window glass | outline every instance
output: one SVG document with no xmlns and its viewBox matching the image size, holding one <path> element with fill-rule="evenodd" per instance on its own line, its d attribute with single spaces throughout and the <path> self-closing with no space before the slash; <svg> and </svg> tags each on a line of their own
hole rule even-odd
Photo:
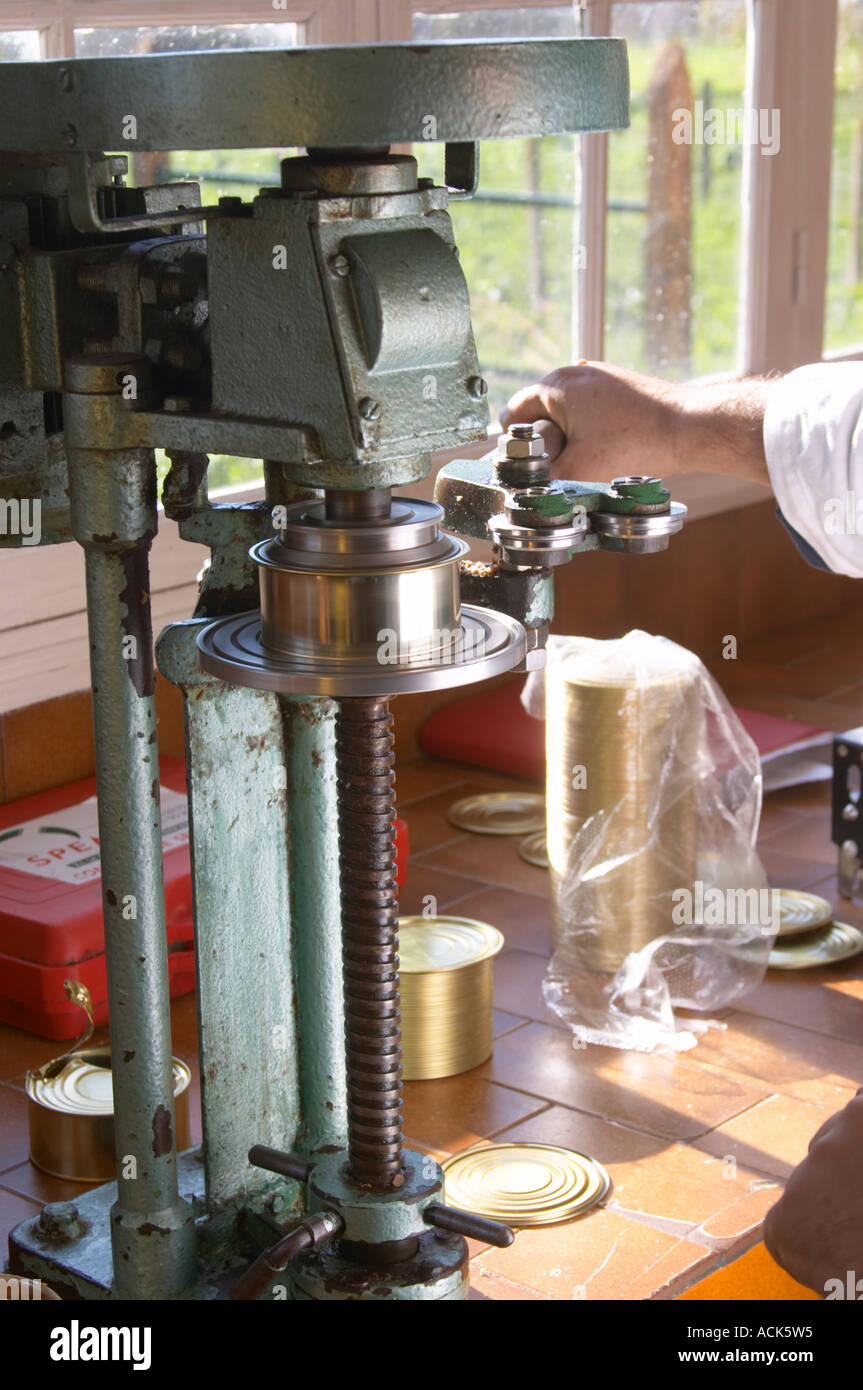
<svg viewBox="0 0 863 1390">
<path fill-rule="evenodd" d="M 746 0 L 691 0 L 687 3 L 619 3 L 612 6 L 612 32 L 627 39 L 631 76 L 631 130 L 610 134 L 607 242 L 606 359 L 624 366 L 677 378 L 735 370 L 737 357 L 743 145 L 758 140 L 766 158 L 781 129 L 769 118 L 757 126 L 743 118 L 747 39 Z"/>
<path fill-rule="evenodd" d="M 167 26 L 123 28 L 83 28 L 75 30 L 75 55 L 82 58 L 119 56 L 135 54 L 295 46 L 298 42 L 298 24 L 284 23 Z"/>
<path fill-rule="evenodd" d="M 479 193 L 471 200 L 452 202 L 450 212 L 471 297 L 472 316 L 480 364 L 488 385 L 493 418 L 515 389 L 573 359 L 574 301 L 580 263 L 577 182 L 578 141 L 572 137 L 547 137 L 540 140 L 505 140 L 482 142 Z M 574 37 L 581 31 L 576 5 L 414 15 L 413 37 L 419 40 Z M 413 146 L 422 175 L 443 179 L 443 147 L 434 144 Z"/>
<path fill-rule="evenodd" d="M 825 347 L 833 350 L 863 345 L 863 237 L 860 232 L 863 212 L 863 0 L 840 0 L 836 65 L 831 194 L 831 212 L 825 334 Z"/>
<path fill-rule="evenodd" d="M 37 30 L 0 30 L 0 61 L 6 60 L 13 61 L 31 61 L 40 59 L 42 55 L 41 50 L 40 35 Z"/>
</svg>

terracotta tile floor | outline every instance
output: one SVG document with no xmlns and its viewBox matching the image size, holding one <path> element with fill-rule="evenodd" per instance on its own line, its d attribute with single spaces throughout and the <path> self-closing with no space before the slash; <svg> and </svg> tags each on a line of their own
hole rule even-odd
<svg viewBox="0 0 863 1390">
<path fill-rule="evenodd" d="M 757 1243 L 762 1219 L 815 1130 L 863 1084 L 863 958 L 801 975 L 772 974 L 683 1057 L 656 1057 L 601 1048 L 572 1049 L 569 1032 L 542 1002 L 540 987 L 549 946 L 548 875 L 518 859 L 515 839 L 485 840 L 456 831 L 446 820 L 447 806 L 468 791 L 527 784 L 451 764 L 419 759 L 402 767 L 399 777 L 400 806 L 409 824 L 414 851 L 401 906 L 410 913 L 429 905 L 496 923 L 507 939 L 496 968 L 495 1048 L 490 1061 L 464 1076 L 406 1085 L 405 1133 L 415 1146 L 441 1157 L 492 1139 L 549 1141 L 592 1153 L 607 1166 L 614 1184 L 604 1204 L 569 1225 L 519 1233 L 508 1251 L 472 1245 L 472 1297 L 499 1300 L 667 1298 L 693 1286 Z M 859 671 L 843 665 L 840 644 L 844 628 L 838 623 L 779 635 L 720 675 L 738 703 L 838 729 L 863 720 Z M 76 1187 L 38 1174 L 27 1161 L 26 1113 L 22 1088 L 24 1069 L 56 1054 L 58 1046 L 0 1027 L 0 1224 L 4 1232 L 48 1200 L 75 1195 Z M 760 845 L 773 885 L 812 888 L 836 901 L 835 854 L 829 838 L 829 783 L 772 794 L 766 802 Z M 175 1052 L 195 1061 L 195 1003 L 186 997 L 172 1009 Z M 842 903 L 837 914 L 863 926 L 863 907 Z"/>
</svg>

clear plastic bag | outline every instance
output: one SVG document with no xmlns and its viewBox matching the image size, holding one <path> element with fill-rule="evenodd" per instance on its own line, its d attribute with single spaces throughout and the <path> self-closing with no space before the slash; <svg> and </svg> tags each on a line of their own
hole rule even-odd
<svg viewBox="0 0 863 1390">
<path fill-rule="evenodd" d="M 548 847 L 552 890 L 552 957 L 543 988 L 547 1004 L 572 1027 L 576 1040 L 638 1050 L 690 1048 L 711 1022 L 705 1018 L 680 1018 L 681 1009 L 705 1014 L 728 1005 L 761 982 L 778 927 L 778 894 L 770 889 L 755 848 L 761 805 L 761 771 L 758 751 L 716 683 L 696 656 L 666 639 L 634 630 L 618 641 L 551 637 L 546 671 L 530 675 L 521 698 L 530 715 L 546 719 Z"/>
</svg>

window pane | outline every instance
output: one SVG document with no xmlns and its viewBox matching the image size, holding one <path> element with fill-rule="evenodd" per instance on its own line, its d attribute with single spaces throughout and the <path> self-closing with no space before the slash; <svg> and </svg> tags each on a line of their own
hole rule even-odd
<svg viewBox="0 0 863 1390">
<path fill-rule="evenodd" d="M 476 198 L 451 203 L 450 212 L 471 297 L 472 315 L 480 365 L 489 385 L 489 400 L 493 418 L 515 389 L 572 359 L 573 292 L 579 278 L 573 272 L 579 259 L 576 184 L 578 141 L 571 137 L 547 137 L 540 140 L 504 140 L 483 142 L 480 154 L 480 187 Z M 461 13 L 414 15 L 413 37 L 419 40 L 576 37 L 581 23 L 573 5 L 523 9 L 486 10 Z M 413 146 L 423 176 L 432 176 L 439 184 L 443 177 L 443 148 L 439 144 Z"/>
<path fill-rule="evenodd" d="M 632 95 L 632 127 L 610 135 L 605 356 L 620 365 L 677 378 L 733 370 L 737 359 L 738 291 L 743 145 L 757 134 L 743 120 L 746 59 L 746 0 L 691 0 L 687 3 L 613 4 L 612 31 L 628 41 Z M 765 144 L 775 133 L 764 127 Z"/>
<path fill-rule="evenodd" d="M 14 30 L 10 31 L 0 31 L 0 61 L 6 60 L 31 61 L 40 59 L 42 55 L 41 50 L 40 35 L 37 30 Z"/>
<path fill-rule="evenodd" d="M 287 22 L 263 24 L 166 26 L 131 28 L 84 28 L 75 30 L 75 53 L 77 57 L 107 57 L 147 53 L 184 52 L 223 49 L 243 49 L 267 47 L 289 47 L 298 44 L 299 25 Z"/>
<path fill-rule="evenodd" d="M 863 36 L 863 0 L 841 0 L 837 49 L 831 193 L 831 217 L 825 333 L 825 348 L 830 349 L 856 347 L 863 343 L 863 247 L 861 243 L 861 210 L 863 206 Z"/>
</svg>

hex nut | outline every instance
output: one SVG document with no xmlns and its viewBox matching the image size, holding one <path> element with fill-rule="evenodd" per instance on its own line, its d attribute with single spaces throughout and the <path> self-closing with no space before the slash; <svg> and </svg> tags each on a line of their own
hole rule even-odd
<svg viewBox="0 0 863 1390">
<path fill-rule="evenodd" d="M 539 459 L 545 454 L 545 442 L 541 435 L 535 434 L 529 439 L 515 437 L 510 433 L 499 436 L 497 455 L 498 459 Z"/>
</svg>

